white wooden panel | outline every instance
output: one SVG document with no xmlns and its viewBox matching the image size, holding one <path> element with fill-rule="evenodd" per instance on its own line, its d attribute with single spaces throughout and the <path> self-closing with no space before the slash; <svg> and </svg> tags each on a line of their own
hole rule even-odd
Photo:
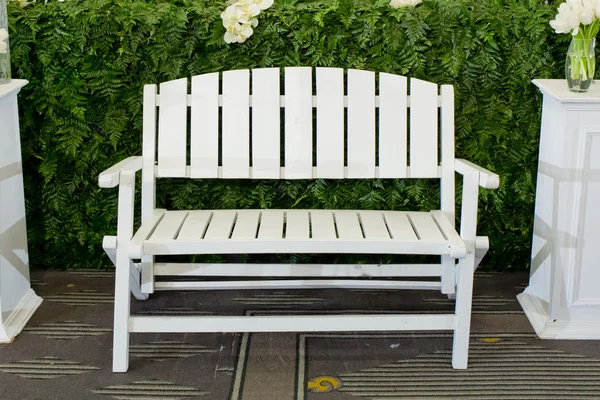
<svg viewBox="0 0 600 400">
<path fill-rule="evenodd" d="M 297 239 L 301 240 L 310 238 L 310 229 L 309 214 L 307 210 L 287 210 L 286 213 L 286 228 L 285 235 L 286 239 Z"/>
<path fill-rule="evenodd" d="M 384 215 L 386 223 L 390 232 L 391 237 L 395 240 L 410 241 L 417 241 L 418 239 L 407 216 L 407 214 L 403 212 L 398 212 L 391 211 L 387 212 L 384 212 Z"/>
<path fill-rule="evenodd" d="M 185 177 L 187 160 L 187 142 L 186 138 L 187 134 L 187 79 L 179 79 L 160 84 L 159 130 L 158 137 L 158 165 L 165 175 L 171 177 Z"/>
<path fill-rule="evenodd" d="M 342 331 L 389 331 L 422 330 L 453 330 L 455 325 L 455 314 L 424 314 L 420 315 L 307 315 L 281 316 L 201 316 L 197 317 L 177 316 L 133 316 L 129 318 L 129 332 L 178 332 L 182 333 L 199 332 L 310 332 L 321 331 L 327 332 Z"/>
<path fill-rule="evenodd" d="M 143 115 L 143 127 L 142 160 L 142 195 L 141 199 L 142 207 L 142 222 L 147 221 L 154 211 L 156 202 L 155 179 L 156 143 L 157 128 L 156 121 L 156 103 L 157 85 L 144 85 Z"/>
<path fill-rule="evenodd" d="M 218 175 L 218 161 L 219 151 L 218 146 L 219 124 L 218 100 L 219 94 L 219 73 L 211 73 L 192 77 L 191 114 L 191 155 L 190 160 L 191 166 L 190 177 L 195 178 L 216 178 Z"/>
<path fill-rule="evenodd" d="M 410 92 L 410 165 L 411 177 L 431 178 L 435 177 L 439 177 L 438 170 L 438 99 L 437 101 L 438 90 L 437 85 L 433 83 L 412 78 Z"/>
<path fill-rule="evenodd" d="M 151 241 L 156 241 L 160 242 L 165 241 L 171 241 L 176 238 L 181 227 L 188 214 L 188 211 L 170 211 L 166 212 L 156 228 L 148 240 Z"/>
<path fill-rule="evenodd" d="M 363 228 L 364 234 L 366 239 L 374 239 L 389 240 L 390 236 L 388 231 L 381 211 L 360 211 L 360 218 L 361 224 Z"/>
<path fill-rule="evenodd" d="M 317 106 L 317 178 L 344 178 L 344 80 L 343 69 L 337 68 L 316 68 Z"/>
<path fill-rule="evenodd" d="M 307 179 L 312 178 L 312 110 L 312 69 L 308 67 L 290 67 L 285 69 L 285 179 Z"/>
<path fill-rule="evenodd" d="M 255 239 L 257 234 L 258 227 L 260 215 L 260 210 L 243 210 L 238 212 L 238 214 L 231 238 L 234 239 Z"/>
<path fill-rule="evenodd" d="M 223 178 L 249 178 L 250 157 L 249 140 L 249 70 L 236 70 L 223 72 L 222 119 L 222 150 Z"/>
<path fill-rule="evenodd" d="M 384 73 L 379 73 L 379 178 L 403 178 L 407 176 L 407 81 L 406 77 Z"/>
<path fill-rule="evenodd" d="M 261 210 L 260 227 L 258 233 L 258 238 L 262 240 L 275 239 L 281 239 L 283 235 L 284 215 L 284 210 Z"/>
<path fill-rule="evenodd" d="M 221 240 L 229 238 L 236 218 L 236 211 L 230 210 L 217 210 L 219 211 L 214 211 L 214 213 L 207 229 L 204 239 L 209 240 Z"/>
<path fill-rule="evenodd" d="M 383 277 L 441 277 L 441 264 L 293 264 L 225 263 L 212 264 L 208 263 L 157 263 L 154 267 L 155 276 L 177 276 L 181 277 L 204 276 L 222 276 L 285 277 Z"/>
<path fill-rule="evenodd" d="M 341 239 L 356 240 L 363 239 L 363 235 L 358 217 L 357 211 L 345 210 L 335 211 L 335 221 L 339 238 Z"/>
<path fill-rule="evenodd" d="M 292 280 L 284 279 L 282 280 L 272 280 L 210 281 L 162 281 L 156 282 L 156 290 L 204 290 L 259 289 L 324 289 L 328 288 L 347 289 L 379 289 L 383 290 L 396 289 L 439 290 L 441 286 L 439 282 L 433 281 L 413 281 L 345 279 L 341 280 L 333 279 Z M 216 317 L 219 318 L 229 318 L 227 317 Z"/>
<path fill-rule="evenodd" d="M 135 233 L 128 246 L 128 256 L 132 259 L 140 259 L 143 255 L 143 248 L 142 248 L 144 241 L 150 238 L 155 229 L 165 214 L 165 210 L 161 209 L 154 210 L 154 211 Z M 108 237 L 106 235 L 103 241 L 103 246 L 105 249 L 108 247 L 105 243 Z M 116 249 L 116 242 L 115 247 Z"/>
<path fill-rule="evenodd" d="M 333 212 L 329 210 L 310 210 L 311 232 L 311 238 L 319 240 L 333 240 L 337 238 L 334 222 L 333 216 Z"/>
<path fill-rule="evenodd" d="M 210 221 L 212 215 L 212 211 L 206 210 L 197 210 L 195 211 L 190 211 L 180 231 L 178 236 L 178 240 L 200 240 L 203 236 L 206 231 L 207 226 Z"/>
<path fill-rule="evenodd" d="M 252 69 L 252 166 L 252 178 L 275 179 L 280 178 L 280 68 L 269 68 L 267 69 Z"/>
<path fill-rule="evenodd" d="M 348 152 L 348 178 L 374 178 L 375 176 L 375 100 L 375 72 L 354 70 L 348 70 L 348 142 L 347 146 Z"/>
<path fill-rule="evenodd" d="M 420 239 L 424 241 L 445 241 L 445 239 L 437 225 L 433 219 L 430 213 L 426 212 L 410 212 L 408 214 L 411 221 Z"/>
</svg>

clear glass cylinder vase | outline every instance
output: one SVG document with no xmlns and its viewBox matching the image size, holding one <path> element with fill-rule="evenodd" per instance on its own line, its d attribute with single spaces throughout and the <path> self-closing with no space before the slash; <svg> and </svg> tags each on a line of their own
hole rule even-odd
<svg viewBox="0 0 600 400">
<path fill-rule="evenodd" d="M 591 86 L 595 72 L 595 38 L 586 39 L 576 38 L 572 38 L 567 54 L 565 68 L 565 73 L 568 86 L 570 90 L 577 92 L 586 92 Z"/>
<path fill-rule="evenodd" d="M 7 0 L 0 0 L 0 85 L 5 84 L 10 82 L 11 75 L 10 64 L 10 55 L 8 31 L 7 4 Z"/>
</svg>

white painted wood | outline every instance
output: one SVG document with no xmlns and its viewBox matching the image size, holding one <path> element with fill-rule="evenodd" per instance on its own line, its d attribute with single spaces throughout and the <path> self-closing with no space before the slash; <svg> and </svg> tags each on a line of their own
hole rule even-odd
<svg viewBox="0 0 600 400">
<path fill-rule="evenodd" d="M 222 241 L 229 238 L 232 232 L 237 216 L 237 212 L 232 210 L 220 210 L 218 211 L 214 211 L 204 238 L 208 241 L 212 241 L 217 240 Z M 190 242 L 192 244 L 198 242 Z M 180 254 L 186 254 L 185 252 Z"/>
<path fill-rule="evenodd" d="M 364 238 L 359 219 L 358 211 L 344 210 L 334 212 L 335 221 L 337 228 L 338 237 L 341 239 L 352 240 L 359 240 Z"/>
<path fill-rule="evenodd" d="M 249 289 L 357 289 L 371 289 L 390 290 L 395 289 L 436 290 L 440 290 L 441 286 L 440 282 L 426 281 L 401 281 L 385 280 L 381 281 L 373 280 L 342 280 L 326 279 L 316 280 L 312 279 L 308 280 L 285 280 L 250 281 L 226 281 L 222 282 L 216 281 L 177 281 L 173 282 L 165 281 L 155 282 L 156 290 L 216 290 Z"/>
<path fill-rule="evenodd" d="M 406 213 L 404 212 L 387 212 L 387 211 L 383 213 L 391 238 L 396 240 L 409 241 L 417 241 L 419 240 Z"/>
<path fill-rule="evenodd" d="M 150 255 L 203 254 L 230 254 L 291 253 L 324 253 L 337 254 L 341 253 L 356 254 L 405 254 L 444 255 L 450 253 L 450 248 L 447 241 L 423 241 L 375 240 L 343 240 L 336 238 L 315 240 L 311 239 L 302 240 L 290 239 L 283 240 L 279 239 L 263 239 L 255 241 L 226 239 L 225 237 L 218 239 L 209 239 L 208 232 L 215 228 L 215 217 L 218 215 L 216 211 L 204 240 L 195 241 L 179 240 L 169 240 L 163 241 L 149 240 L 144 243 L 144 253 Z M 331 235 L 334 229 L 332 221 L 327 231 L 320 229 L 316 232 L 320 236 Z M 222 231 L 223 235 L 227 234 L 227 227 L 221 227 L 217 229 Z"/>
<path fill-rule="evenodd" d="M 263 240 L 277 240 L 283 238 L 284 210 L 262 210 L 261 213 L 260 223 L 260 227 L 258 231 L 258 239 Z"/>
<path fill-rule="evenodd" d="M 406 77 L 384 73 L 379 73 L 379 165 L 378 178 L 403 178 L 407 176 L 407 81 Z"/>
<path fill-rule="evenodd" d="M 160 276 L 240 276 L 273 277 L 441 277 L 441 266 L 437 264 L 380 264 L 376 265 L 364 264 L 259 264 L 250 263 L 238 264 L 234 263 L 220 264 L 196 264 L 174 263 L 156 263 L 155 268 L 155 275 Z"/>
<path fill-rule="evenodd" d="M 369 240 L 382 240 L 387 241 L 391 239 L 389 232 L 384 220 L 382 211 L 359 211 L 359 217 L 364 233 L 365 238 Z"/>
<path fill-rule="evenodd" d="M 410 157 L 411 177 L 433 178 L 438 176 L 438 92 L 437 85 L 433 83 L 411 78 L 410 83 L 410 100 L 411 104 L 410 111 Z"/>
<path fill-rule="evenodd" d="M 375 156 L 375 73 L 368 71 L 353 70 L 351 69 L 347 71 L 348 79 L 348 141 L 347 145 L 348 157 L 348 178 L 375 178 Z"/>
<path fill-rule="evenodd" d="M 120 172 L 123 170 L 129 170 L 135 172 L 142 168 L 142 157 L 138 156 L 133 156 L 125 159 L 112 166 L 100 174 L 98 179 L 98 183 L 99 187 L 104 188 L 111 188 L 115 187 L 119 184 Z"/>
<path fill-rule="evenodd" d="M 249 99 L 250 77 L 249 70 L 224 71 L 222 76 L 223 94 L 222 121 L 222 161 L 223 165 L 222 178 L 250 178 L 250 148 L 249 144 L 250 132 L 249 117 L 250 119 Z"/>
<path fill-rule="evenodd" d="M 308 240 L 310 237 L 310 218 L 308 210 L 287 210 L 285 214 L 286 214 L 286 223 L 285 238 L 289 240 L 291 239 L 300 240 Z"/>
<path fill-rule="evenodd" d="M 598 266 L 598 245 L 600 241 L 600 184 L 600 102 L 600 89 L 596 83 L 585 93 L 574 93 L 561 86 L 565 80 L 550 80 L 542 79 L 533 81 L 544 94 L 543 100 L 533 236 L 529 285 L 518 299 L 536 332 L 542 339 L 600 339 L 600 270 Z"/>
<path fill-rule="evenodd" d="M 311 238 L 318 240 L 335 240 L 337 236 L 333 216 L 333 212 L 329 210 L 310 210 L 311 234 Z"/>
<path fill-rule="evenodd" d="M 469 337 L 471 318 L 472 295 L 473 289 L 473 277 L 475 269 L 475 247 L 477 216 L 478 190 L 478 173 L 473 171 L 469 171 L 464 174 L 463 184 L 461 218 L 461 225 L 460 234 L 467 247 L 467 253 L 466 257 L 460 260 L 457 267 L 457 283 L 455 308 L 456 320 L 456 325 L 454 334 L 452 364 L 453 368 L 458 369 L 466 369 L 468 360 Z"/>
<path fill-rule="evenodd" d="M 128 368 L 129 356 L 129 329 L 128 323 L 130 315 L 130 260 L 127 253 L 127 246 L 122 244 L 128 243 L 133 235 L 135 180 L 134 172 L 126 171 L 121 173 L 119 191 L 117 238 L 117 245 L 115 283 L 114 319 L 113 342 L 113 372 L 126 372 Z"/>
<path fill-rule="evenodd" d="M 143 119 L 142 150 L 142 196 L 141 200 L 142 208 L 142 221 L 146 221 L 155 209 L 156 205 L 156 181 L 155 177 L 156 159 L 157 127 L 157 112 L 156 101 L 157 85 L 144 85 L 143 104 Z"/>
<path fill-rule="evenodd" d="M 160 84 L 160 92 L 161 104 L 159 108 L 158 156 L 158 164 L 166 176 L 173 177 L 185 177 L 186 173 L 187 147 L 187 79 L 179 79 Z"/>
<path fill-rule="evenodd" d="M 468 170 L 476 170 L 479 174 L 479 178 L 478 182 L 480 186 L 485 188 L 492 189 L 497 189 L 500 183 L 498 175 L 475 164 L 463 159 L 455 159 L 455 169 L 457 173 L 464 174 Z"/>
<path fill-rule="evenodd" d="M 258 210 L 243 210 L 238 212 L 236 222 L 231 237 L 233 239 L 256 239 L 258 231 L 261 212 Z"/>
<path fill-rule="evenodd" d="M 192 94 L 187 96 L 187 80 L 172 81 L 161 85 L 160 97 L 152 85 L 145 88 L 143 158 L 131 158 L 107 170 L 99 180 L 106 188 L 119 184 L 119 220 L 116 240 L 107 237 L 107 249 L 117 263 L 113 370 L 127 371 L 129 332 L 293 331 L 455 329 L 453 367 L 465 368 L 467 363 L 473 271 L 489 247 L 486 237 L 476 237 L 478 184 L 492 188 L 497 175 L 462 160 L 454 162 L 453 89 L 445 85 L 439 98 L 436 84 L 412 79 L 410 98 L 406 94 L 406 78 L 382 73 L 379 99 L 375 94 L 375 74 L 367 71 L 348 70 L 348 97 L 343 96 L 343 70 L 317 68 L 317 95 L 313 97 L 311 68 L 285 68 L 285 96 L 279 95 L 279 68 L 254 70 L 252 97 L 249 92 L 249 70 L 224 72 L 222 96 L 218 94 L 218 74 L 208 74 L 192 78 Z M 350 210 L 193 210 L 173 211 L 155 210 L 155 181 L 156 177 L 187 177 L 303 179 L 315 178 L 433 177 L 442 179 L 442 209 L 431 212 L 410 212 Z M 296 317 L 237 317 L 211 318 L 130 317 L 129 288 L 141 300 L 154 290 L 289 289 L 293 288 L 428 289 L 450 294 L 458 286 L 456 315 L 380 316 L 311 316 L 301 321 Z M 257 254 L 261 253 L 408 254 L 443 256 L 439 265 L 233 265 L 154 263 L 154 255 L 231 254 Z M 134 172 L 142 167 L 144 222 L 133 237 Z M 454 227 L 454 169 L 464 174 L 460 237 Z M 262 277 L 266 280 L 153 281 L 155 276 Z M 190 166 L 186 165 L 187 112 L 173 124 L 182 107 L 191 106 Z M 218 105 L 223 107 L 222 151 L 223 167 L 218 167 Z M 376 166 L 375 108 L 380 106 L 380 167 Z M 285 111 L 284 167 L 280 167 L 280 107 Z M 406 166 L 406 107 L 411 113 L 410 166 Z M 441 277 L 440 281 L 339 279 L 401 277 Z M 438 165 L 437 106 L 442 106 L 441 165 Z M 156 106 L 159 110 L 158 166 L 154 162 Z M 313 165 L 313 107 L 317 109 L 316 165 Z M 348 143 L 344 144 L 344 104 L 348 107 Z M 184 131 L 172 143 L 167 140 L 173 131 L 179 132 Z M 344 146 L 348 148 L 348 166 L 344 168 Z M 253 107 L 250 130 L 249 107 Z"/>
<path fill-rule="evenodd" d="M 441 164 L 442 172 L 440 184 L 441 198 L 441 211 L 443 211 L 450 222 L 453 228 L 455 224 L 455 182 L 454 159 L 454 150 L 455 146 L 454 141 L 455 134 L 454 129 L 454 90 L 452 85 L 442 85 L 440 88 L 441 106 L 440 111 L 441 125 Z M 449 256 L 442 256 L 443 271 L 442 282 L 442 293 L 447 294 L 451 294 L 455 293 L 455 284 L 456 280 L 455 275 L 456 266 L 453 258 Z"/>
<path fill-rule="evenodd" d="M 446 240 L 435 222 L 432 217 L 430 213 L 423 213 L 409 212 L 408 215 L 419 238 L 423 241 L 437 241 Z"/>
<path fill-rule="evenodd" d="M 219 128 L 219 112 L 218 108 L 219 90 L 219 73 L 210 73 L 192 77 L 191 82 L 191 92 L 190 113 L 191 117 L 190 138 L 190 177 L 195 178 L 216 178 L 218 172 L 219 150 L 218 144 Z"/>
<path fill-rule="evenodd" d="M 204 236 L 208 225 L 213 215 L 213 211 L 203 210 L 188 211 L 189 212 L 181 228 L 177 237 L 177 240 L 201 240 Z"/>
<path fill-rule="evenodd" d="M 451 258 L 463 258 L 466 254 L 466 247 L 462 239 L 455 229 L 452 222 L 448 218 L 444 212 L 440 210 L 431 211 L 431 216 L 442 234 L 448 241 L 449 245 L 451 246 L 450 257 L 450 265 L 453 269 L 455 262 Z M 453 275 L 451 271 L 450 273 L 451 277 Z"/>
<path fill-rule="evenodd" d="M 316 68 L 317 108 L 317 178 L 344 178 L 344 71 L 340 68 Z"/>
<path fill-rule="evenodd" d="M 164 214 L 160 220 L 160 221 L 147 240 L 150 242 L 167 242 L 175 239 L 178 235 L 180 229 L 184 221 L 188 215 L 188 211 L 171 211 Z M 137 237 L 136 240 L 140 240 Z"/>
<path fill-rule="evenodd" d="M 393 331 L 416 330 L 452 330 L 454 323 L 454 315 L 435 314 L 431 315 L 380 315 L 374 316 L 362 315 L 347 315 L 279 316 L 221 317 L 139 316 L 131 317 L 129 323 L 131 332 L 259 332 L 304 332 L 309 331 L 316 332 L 325 331 L 329 332 L 348 331 Z"/>
<path fill-rule="evenodd" d="M 312 71 L 310 67 L 285 67 L 285 74 L 285 144 L 285 179 L 307 179 L 312 178 L 313 156 L 312 101 Z"/>
<path fill-rule="evenodd" d="M 280 175 L 280 68 L 252 69 L 252 177 L 264 179 L 278 179 Z"/>
<path fill-rule="evenodd" d="M 22 167 L 19 120 L 17 96 L 20 89 L 28 83 L 24 80 L 14 79 L 8 84 L 0 85 L 0 284 L 0 343 L 9 343 L 19 334 L 43 300 L 30 288 L 30 282 L 24 193 Z"/>
<path fill-rule="evenodd" d="M 133 259 L 140 259 L 143 255 L 143 243 L 150 238 L 157 226 L 161 221 L 164 215 L 166 210 L 157 208 L 136 232 L 134 236 L 129 243 L 128 256 Z"/>
</svg>

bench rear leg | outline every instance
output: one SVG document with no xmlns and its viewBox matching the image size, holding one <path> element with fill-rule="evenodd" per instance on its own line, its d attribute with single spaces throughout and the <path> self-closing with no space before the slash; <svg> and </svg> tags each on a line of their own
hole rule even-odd
<svg viewBox="0 0 600 400">
<path fill-rule="evenodd" d="M 474 271 L 475 269 L 475 259 L 472 253 L 459 261 L 458 267 L 458 275 L 455 310 L 456 320 L 454 332 L 453 346 L 452 365 L 454 369 L 466 369 L 468 360 L 472 300 Z"/>
</svg>

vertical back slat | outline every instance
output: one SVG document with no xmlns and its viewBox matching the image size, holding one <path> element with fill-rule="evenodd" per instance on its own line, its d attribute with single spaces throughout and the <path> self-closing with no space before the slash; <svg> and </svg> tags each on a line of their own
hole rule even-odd
<svg viewBox="0 0 600 400">
<path fill-rule="evenodd" d="M 290 67 L 285 69 L 285 144 L 285 179 L 308 179 L 312 177 L 312 69 L 308 67 Z"/>
<path fill-rule="evenodd" d="M 252 172 L 253 178 L 270 179 L 278 179 L 280 175 L 280 69 L 276 68 L 252 69 L 252 163 L 253 167 Z"/>
<path fill-rule="evenodd" d="M 411 81 L 410 96 L 411 100 L 410 109 L 410 177 L 431 178 L 439 177 L 438 172 L 438 88 L 436 84 L 412 78 Z"/>
<path fill-rule="evenodd" d="M 375 73 L 370 71 L 348 70 L 348 142 L 347 146 L 348 150 L 348 178 L 374 178 L 375 176 L 375 100 Z"/>
<path fill-rule="evenodd" d="M 249 70 L 235 70 L 223 72 L 222 116 L 222 174 L 223 178 L 249 178 L 250 165 L 249 142 Z"/>
<path fill-rule="evenodd" d="M 216 178 L 218 175 L 218 157 L 219 151 L 218 146 L 219 124 L 218 100 L 219 92 L 219 73 L 211 73 L 192 77 L 191 114 L 191 142 L 190 147 L 191 151 L 190 164 L 191 162 L 190 175 L 191 178 Z"/>
<path fill-rule="evenodd" d="M 144 86 L 143 113 L 143 122 L 142 175 L 142 222 L 146 221 L 152 214 L 156 204 L 155 172 L 156 142 L 156 102 L 157 86 L 153 84 Z"/>
<path fill-rule="evenodd" d="M 316 68 L 317 108 L 317 178 L 344 178 L 344 80 L 343 69 L 337 68 Z"/>
<path fill-rule="evenodd" d="M 159 131 L 158 136 L 158 166 L 161 171 L 161 176 L 176 177 L 186 177 L 187 151 L 187 78 L 160 83 Z"/>
<path fill-rule="evenodd" d="M 455 223 L 455 174 L 454 161 L 455 157 L 454 153 L 455 149 L 454 114 L 454 89 L 452 85 L 443 85 L 440 87 L 441 103 L 441 164 L 442 168 L 441 187 L 441 210 L 445 213 L 453 227 Z M 442 293 L 454 293 L 455 290 L 454 285 L 455 260 L 448 256 L 442 256 Z"/>
<path fill-rule="evenodd" d="M 406 77 L 384 73 L 379 73 L 379 178 L 405 178 L 407 175 L 407 81 Z"/>
</svg>

